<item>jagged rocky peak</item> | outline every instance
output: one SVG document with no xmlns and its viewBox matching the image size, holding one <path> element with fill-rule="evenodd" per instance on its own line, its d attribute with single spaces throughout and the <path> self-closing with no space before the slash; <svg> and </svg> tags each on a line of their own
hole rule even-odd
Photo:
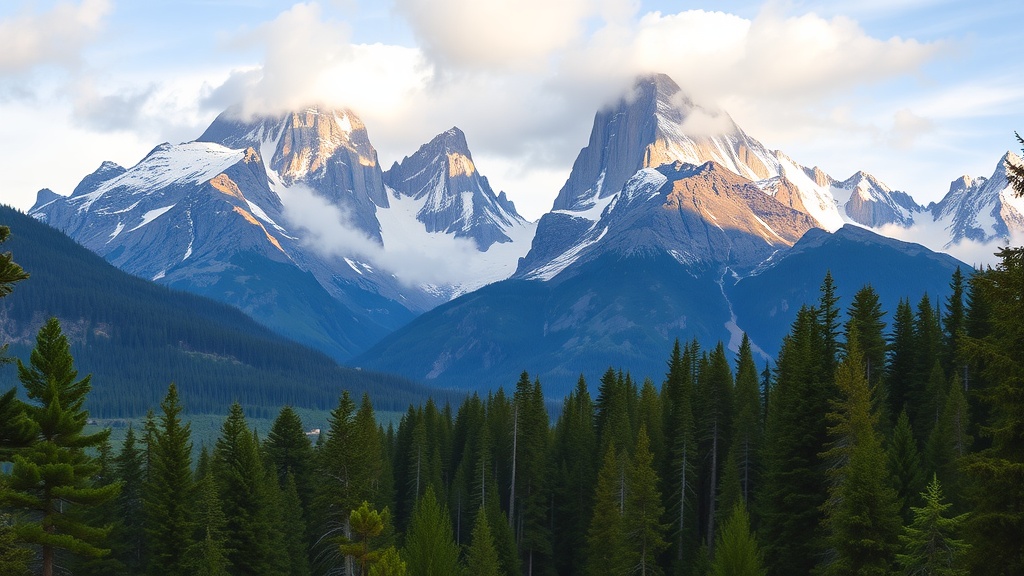
<svg viewBox="0 0 1024 576">
<path fill-rule="evenodd" d="M 818 186 L 826 187 L 836 183 L 834 179 L 817 166 L 810 168 L 803 168 L 804 173 Z"/>
<path fill-rule="evenodd" d="M 377 155 L 368 138 L 365 126 L 351 110 L 310 107 L 302 111 L 287 114 L 283 121 L 281 136 L 271 162 L 271 168 L 277 171 L 285 182 L 292 182 L 324 171 L 328 162 L 340 148 L 348 149 L 350 157 L 362 167 L 377 167 Z"/>
<path fill-rule="evenodd" d="M 70 195 L 77 196 L 95 191 L 103 183 L 126 172 L 125 168 L 111 161 L 104 161 L 95 171 L 83 178 Z"/>
<path fill-rule="evenodd" d="M 417 220 L 423 223 L 428 232 L 443 232 L 474 239 L 480 251 L 486 251 L 492 244 L 510 242 L 508 228 L 526 223 L 504 195 L 495 195 L 487 179 L 477 171 L 464 134 L 460 129 L 454 127 L 438 135 L 422 146 L 413 154 L 394 164 L 384 175 L 384 182 L 400 198 L 405 197 L 417 202 Z"/>
<path fill-rule="evenodd" d="M 598 201 L 618 193 L 627 180 L 640 169 L 651 168 L 677 161 L 694 164 L 715 161 L 733 172 L 754 181 L 779 175 L 779 161 L 762 145 L 745 134 L 725 111 L 699 104 L 683 91 L 675 81 L 663 73 L 638 77 L 630 91 L 616 102 L 597 113 L 588 144 L 579 154 L 569 178 L 555 200 L 553 210 L 583 211 L 597 205 Z"/>
</svg>

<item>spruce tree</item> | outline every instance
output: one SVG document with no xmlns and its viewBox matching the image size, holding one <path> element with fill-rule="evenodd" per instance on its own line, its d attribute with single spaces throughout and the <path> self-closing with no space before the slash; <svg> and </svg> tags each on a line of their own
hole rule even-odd
<svg viewBox="0 0 1024 576">
<path fill-rule="evenodd" d="M 88 434 L 83 432 L 89 416 L 83 405 L 91 387 L 89 375 L 79 379 L 67 341 L 56 318 L 50 318 L 40 330 L 28 366 L 18 361 L 18 375 L 28 397 L 27 414 L 35 422 L 36 438 L 30 445 L 16 452 L 7 486 L 0 494 L 0 506 L 24 512 L 26 516 L 16 518 L 14 532 L 18 541 L 40 547 L 42 575 L 53 575 L 58 551 L 86 557 L 98 557 L 108 553 L 104 543 L 111 526 L 92 526 L 81 513 L 111 500 L 118 493 L 119 484 L 96 486 L 92 479 L 100 467 L 84 450 L 100 446 L 109 437 L 109 430 Z"/>
<path fill-rule="evenodd" d="M 606 448 L 595 488 L 593 514 L 587 533 L 587 561 L 586 574 L 590 576 L 621 576 L 629 573 L 630 567 L 629 560 L 630 544 L 628 540 L 624 518 L 625 498 L 625 490 L 623 468 L 613 443 Z"/>
<path fill-rule="evenodd" d="M 720 341 L 716 348 L 708 358 L 706 367 L 698 381 L 697 411 L 702 415 L 700 426 L 701 449 L 704 455 L 705 471 L 703 475 L 704 489 L 701 494 L 706 512 L 706 539 L 709 549 L 709 555 L 713 557 L 714 536 L 717 518 L 717 494 L 720 475 L 729 450 L 730 438 L 733 427 L 733 378 L 723 345 Z"/>
<path fill-rule="evenodd" d="M 472 532 L 471 543 L 467 552 L 466 562 L 467 566 L 467 573 L 474 576 L 501 576 L 499 561 L 487 516 L 483 508 L 479 508 Z"/>
<path fill-rule="evenodd" d="M 687 557 L 696 547 L 696 520 L 694 497 L 696 452 L 693 405 L 694 384 L 693 377 L 694 350 L 688 343 L 682 351 L 677 339 L 668 363 L 668 370 L 662 388 L 662 401 L 667 457 L 664 464 L 663 473 L 668 492 L 666 500 L 669 516 L 671 520 L 672 557 L 676 572 L 682 570 Z"/>
<path fill-rule="evenodd" d="M 263 463 L 258 441 L 249 429 L 241 406 L 237 402 L 232 405 L 215 446 L 212 461 L 212 469 L 222 507 L 227 521 L 224 530 L 230 575 L 249 576 L 280 573 L 278 564 L 282 552 L 279 541 L 275 541 L 275 525 L 279 523 L 270 489 L 276 489 L 276 475 L 272 480 L 275 485 L 269 486 L 266 469 Z"/>
<path fill-rule="evenodd" d="M 897 419 L 895 427 L 889 440 L 887 452 L 890 472 L 901 511 L 901 515 L 904 525 L 911 520 L 911 508 L 924 488 L 925 480 L 924 468 L 917 442 L 912 430 L 909 418 L 906 411 L 902 411 Z"/>
<path fill-rule="evenodd" d="M 965 576 L 970 573 L 964 566 L 964 557 L 970 546 L 957 537 L 967 517 L 965 514 L 953 517 L 945 516 L 951 504 L 944 502 L 941 485 L 935 476 L 921 495 L 925 506 L 912 508 L 913 521 L 905 527 L 900 539 L 902 552 L 896 556 L 905 574 L 916 576 Z"/>
<path fill-rule="evenodd" d="M 958 265 L 952 276 L 950 283 L 951 292 L 945 303 L 945 313 L 942 319 L 943 338 L 942 357 L 942 364 L 946 373 L 959 373 L 961 365 L 959 358 L 960 338 L 966 331 L 966 315 L 964 298 L 966 286 L 964 277 Z"/>
<path fill-rule="evenodd" d="M 954 506 L 958 506 L 962 502 L 961 493 L 963 486 L 960 467 L 963 458 L 967 456 L 974 440 L 969 434 L 969 409 L 958 377 L 955 375 L 948 393 L 944 395 L 944 402 L 939 419 L 930 433 L 925 453 L 928 468 L 934 472 L 941 483 L 953 497 Z"/>
<path fill-rule="evenodd" d="M 1004 248 L 998 254 L 1002 261 L 994 269 L 974 275 L 980 289 L 991 304 L 991 332 L 983 338 L 965 338 L 964 345 L 966 354 L 984 365 L 986 379 L 990 382 L 982 397 L 989 418 L 981 431 L 991 441 L 991 446 L 965 459 L 965 470 L 970 480 L 973 509 L 967 528 L 968 541 L 972 544 L 969 566 L 973 573 L 1024 575 L 1024 489 L 1024 410 L 1024 324 L 1020 321 L 1024 314 L 1024 248 Z"/>
<path fill-rule="evenodd" d="M 837 369 L 835 376 L 839 396 L 828 415 L 829 422 L 830 448 L 821 454 L 828 468 L 829 497 L 823 508 L 825 514 L 823 524 L 827 534 L 827 554 L 819 568 L 822 575 L 886 575 L 891 572 L 895 559 L 895 544 L 901 525 L 895 491 L 891 488 L 884 450 L 876 426 L 877 415 L 873 413 L 870 389 L 865 376 L 863 360 L 856 338 L 851 337 L 845 358 Z"/>
<path fill-rule="evenodd" d="M 161 405 L 162 413 L 157 424 L 155 419 L 147 429 L 147 450 L 149 454 L 149 466 L 143 489 L 143 505 L 149 572 L 176 576 L 186 576 L 193 573 L 184 553 L 192 546 L 193 520 L 190 503 L 194 493 L 191 466 L 192 447 L 190 425 L 182 422 L 181 415 L 182 407 L 179 401 L 176 384 L 171 383 Z"/>
<path fill-rule="evenodd" d="M 658 487 L 659 480 L 653 466 L 653 459 L 646 427 L 642 426 L 639 431 L 637 441 L 627 479 L 627 493 L 623 526 L 627 539 L 630 544 L 627 563 L 630 573 L 657 576 L 663 572 L 657 562 L 657 558 L 669 545 L 663 538 L 667 527 L 661 523 L 664 512 Z"/>
<path fill-rule="evenodd" d="M 912 412 L 915 408 L 912 392 L 917 361 L 914 331 L 914 315 L 909 301 L 901 299 L 898 305 L 894 316 L 893 329 L 889 339 L 889 352 L 888 369 L 886 377 L 887 389 L 890 405 L 889 410 L 890 414 L 898 415 L 904 409 L 908 410 L 908 415 L 913 416 Z"/>
<path fill-rule="evenodd" d="M 774 383 L 769 400 L 763 456 L 765 465 L 758 497 L 760 528 L 771 575 L 809 574 L 816 563 L 821 548 L 821 507 L 826 499 L 826 482 L 818 454 L 824 449 L 827 438 L 825 415 L 828 411 L 833 385 L 823 378 L 824 348 L 816 311 L 805 307 L 799 311 L 790 334 L 786 336 L 779 354 Z"/>
<path fill-rule="evenodd" d="M 185 553 L 185 563 L 191 574 L 198 576 L 227 576 L 229 565 L 227 554 L 225 533 L 226 519 L 222 510 L 215 481 L 204 450 L 201 467 L 197 474 L 192 512 L 194 521 L 194 531 L 192 543 Z"/>
<path fill-rule="evenodd" d="M 129 426 L 121 449 L 114 460 L 114 469 L 117 477 L 121 484 L 121 490 L 114 502 L 117 516 L 119 520 L 111 534 L 112 553 L 123 565 L 127 574 L 140 574 L 146 565 L 146 552 L 145 521 L 143 497 L 144 489 L 144 449 L 138 447 L 133 427 Z"/>
<path fill-rule="evenodd" d="M 312 444 L 306 434 L 300 417 L 291 406 L 285 406 L 280 411 L 267 434 L 264 449 L 270 462 L 273 466 L 280 486 L 284 488 L 288 472 L 293 475 L 297 491 L 304 513 L 307 511 L 312 501 L 314 465 Z"/>
<path fill-rule="evenodd" d="M 553 536 L 554 556 L 559 572 L 563 574 L 581 574 L 585 561 L 586 532 L 592 511 L 593 486 L 596 480 L 598 459 L 596 433 L 594 427 L 594 406 L 582 374 L 575 389 L 565 400 L 554 434 L 554 452 L 556 476 L 554 498 L 556 515 Z"/>
<path fill-rule="evenodd" d="M 757 456 L 760 451 L 763 429 L 761 398 L 757 370 L 753 357 L 749 338 L 744 333 L 737 360 L 734 428 L 732 433 L 734 462 L 737 467 L 743 502 L 747 504 L 752 493 L 752 487 L 756 482 L 759 465 Z M 732 510 L 731 505 L 723 510 Z"/>
<path fill-rule="evenodd" d="M 459 549 L 454 539 L 449 513 L 437 500 L 432 486 L 428 486 L 424 495 L 417 504 L 413 512 L 405 542 L 405 556 L 410 576 L 457 576 L 463 573 L 459 561 Z"/>
<path fill-rule="evenodd" d="M 711 564 L 710 575 L 715 576 L 764 576 L 766 571 L 763 565 L 762 554 L 756 539 L 750 528 L 750 519 L 745 506 L 742 501 L 738 501 L 731 509 L 730 513 L 717 536 L 716 554 Z"/>
</svg>

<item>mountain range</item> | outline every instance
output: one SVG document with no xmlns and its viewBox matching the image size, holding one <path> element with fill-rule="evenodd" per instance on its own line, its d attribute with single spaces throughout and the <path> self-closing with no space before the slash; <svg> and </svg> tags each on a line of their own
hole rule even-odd
<svg viewBox="0 0 1024 576">
<path fill-rule="evenodd" d="M 160 145 L 131 169 L 105 163 L 66 197 L 42 190 L 29 214 L 62 231 L 128 273 L 231 304 L 274 331 L 349 362 L 436 383 L 479 386 L 483 379 L 502 383 L 525 368 L 551 378 L 573 380 L 584 366 L 598 371 L 612 364 L 659 372 L 673 338 L 695 338 L 708 344 L 746 330 L 769 358 L 797 307 L 810 299 L 828 268 L 848 294 L 870 281 L 887 300 L 943 294 L 957 260 L 879 235 L 923 225 L 942 226 L 950 246 L 964 239 L 992 243 L 1024 228 L 1024 201 L 1010 195 L 1005 165 L 1022 161 L 1012 152 L 1000 159 L 991 178 L 958 178 L 942 201 L 925 207 L 864 171 L 840 182 L 817 167 L 808 168 L 746 134 L 726 112 L 696 103 L 667 75 L 639 77 L 629 94 L 597 112 L 590 137 L 548 212 L 535 223 L 527 222 L 475 167 L 465 135 L 455 127 L 437 136 L 414 153 L 382 171 L 366 128 L 352 110 L 313 107 L 275 117 L 243 118 L 236 109 L 225 110 L 195 142 Z"/>
</svg>

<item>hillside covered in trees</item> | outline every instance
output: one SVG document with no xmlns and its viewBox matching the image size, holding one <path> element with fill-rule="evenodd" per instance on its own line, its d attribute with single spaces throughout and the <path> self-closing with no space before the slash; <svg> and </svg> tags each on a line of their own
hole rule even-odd
<svg viewBox="0 0 1024 576">
<path fill-rule="evenodd" d="M 294 411 L 285 406 L 265 438 L 251 431 L 239 404 L 229 409 L 216 445 L 193 462 L 189 427 L 180 416 L 189 399 L 172 384 L 156 413 L 115 448 L 102 434 L 82 435 L 88 379 L 78 377 L 58 324 L 51 322 L 40 332 L 31 360 L 18 368 L 29 401 L 21 404 L 9 391 L 0 407 L 0 458 L 11 464 L 1 484 L 0 567 L 5 575 L 57 566 L 73 574 L 500 574 L 1003 574 L 1024 575 L 1024 369 L 1021 289 L 1024 285 L 1024 249 L 1005 249 L 999 268 L 951 278 L 952 297 L 943 302 L 902 302 L 891 316 L 868 285 L 850 302 L 837 302 L 831 277 L 825 277 L 817 305 L 803 308 L 784 340 L 776 366 L 758 369 L 746 340 L 733 364 L 721 344 L 709 351 L 692 342 L 675 345 L 662 380 L 637 382 L 623 370 L 608 368 L 593 397 L 582 377 L 552 423 L 540 382 L 524 373 L 512 390 L 470 397 L 456 407 L 429 402 L 409 408 L 397 428 L 378 425 L 370 398 L 341 394 L 328 427 L 313 444 Z"/>
</svg>

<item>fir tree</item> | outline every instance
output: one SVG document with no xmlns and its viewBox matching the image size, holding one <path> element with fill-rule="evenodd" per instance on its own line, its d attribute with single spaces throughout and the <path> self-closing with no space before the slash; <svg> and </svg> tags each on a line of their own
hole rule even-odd
<svg viewBox="0 0 1024 576">
<path fill-rule="evenodd" d="M 129 426 L 121 449 L 115 458 L 113 466 L 117 477 L 121 484 L 121 490 L 114 502 L 118 522 L 111 533 L 112 553 L 123 565 L 127 574 L 140 574 L 146 564 L 145 516 L 143 507 L 144 473 L 144 450 L 137 447 L 134 429 Z"/>
<path fill-rule="evenodd" d="M 716 553 L 711 565 L 710 573 L 714 576 L 764 576 L 767 572 L 763 566 L 762 554 L 755 537 L 751 532 L 750 525 L 750 519 L 743 501 L 739 501 L 731 508 L 731 512 L 717 537 Z"/>
<path fill-rule="evenodd" d="M 192 545 L 193 521 L 190 503 L 193 493 L 193 479 L 191 471 L 191 455 L 192 449 L 190 425 L 183 423 L 180 416 L 182 409 L 178 396 L 177 387 L 172 382 L 161 405 L 162 412 L 158 425 L 154 419 L 147 430 L 149 461 L 148 471 L 143 490 L 143 506 L 148 560 L 151 572 L 165 574 L 169 576 L 187 576 L 193 572 L 187 564 L 185 553 Z"/>
<path fill-rule="evenodd" d="M 28 366 L 18 360 L 18 373 L 29 400 L 26 413 L 35 423 L 37 436 L 31 444 L 15 453 L 7 487 L 0 495 L 0 506 L 24 512 L 27 517 L 15 519 L 14 532 L 18 541 L 40 547 L 43 576 L 51 576 L 54 572 L 57 551 L 65 551 L 76 556 L 97 557 L 110 553 L 103 545 L 111 527 L 91 525 L 80 513 L 109 501 L 116 496 L 120 485 L 113 483 L 99 487 L 92 481 L 99 468 L 95 460 L 86 454 L 85 449 L 99 447 L 109 437 L 109 430 L 90 434 L 83 432 L 89 416 L 83 405 L 91 386 L 89 376 L 79 379 L 67 341 L 56 319 L 52 318 L 40 329 Z"/>
<path fill-rule="evenodd" d="M 405 543 L 405 556 L 410 576 L 456 576 L 462 573 L 459 561 L 459 549 L 454 540 L 450 517 L 447 510 L 440 505 L 430 485 L 414 509 Z"/>
<path fill-rule="evenodd" d="M 884 319 L 885 314 L 880 307 L 878 293 L 868 284 L 855 294 L 848 312 L 848 319 L 845 329 L 846 340 L 848 341 L 852 330 L 856 331 L 859 345 L 864 357 L 866 375 L 879 412 L 881 428 L 886 431 L 890 428 L 892 420 L 898 412 L 890 412 L 891 405 L 887 389 L 882 386 L 886 370 L 886 354 L 888 347 L 884 333 L 886 325 Z"/>
<path fill-rule="evenodd" d="M 940 481 L 954 497 L 954 505 L 961 504 L 960 492 L 963 486 L 961 479 L 960 465 L 963 458 L 967 456 L 973 441 L 968 432 L 970 426 L 968 406 L 958 377 L 955 376 L 948 393 L 944 395 L 944 404 L 939 418 L 929 437 L 926 447 L 926 460 L 930 470 L 934 471 Z"/>
<path fill-rule="evenodd" d="M 307 525 L 296 482 L 294 475 L 289 472 L 281 489 L 281 530 L 284 549 L 284 555 L 287 559 L 288 573 L 292 576 L 306 576 L 310 574 L 308 541 L 306 537 Z"/>
<path fill-rule="evenodd" d="M 502 574 L 500 569 L 498 555 L 491 532 L 489 523 L 484 508 L 479 508 L 472 532 L 471 544 L 467 552 L 466 562 L 467 566 L 467 573 L 476 576 L 498 576 Z"/>
<path fill-rule="evenodd" d="M 835 377 L 839 398 L 832 403 L 832 410 L 829 414 L 831 446 L 822 456 L 828 466 L 830 485 L 823 526 L 827 532 L 828 553 L 819 571 L 824 575 L 882 575 L 890 573 L 895 560 L 895 543 L 901 525 L 895 491 L 890 486 L 885 457 L 872 408 L 870 389 L 864 374 L 863 361 L 856 338 L 850 337 L 846 357 L 837 369 Z"/>
<path fill-rule="evenodd" d="M 195 500 L 193 506 L 193 515 L 195 530 L 192 543 L 185 553 L 184 561 L 191 574 L 198 576 L 227 576 L 229 565 L 227 554 L 225 533 L 226 519 L 222 509 L 215 482 L 204 450 L 199 473 L 197 475 L 195 487 Z"/>
<path fill-rule="evenodd" d="M 695 483 L 695 466 L 696 456 L 693 405 L 693 350 L 688 343 L 682 352 L 677 339 L 668 363 L 668 369 L 662 389 L 662 401 L 667 457 L 663 473 L 669 492 L 667 499 L 673 539 L 673 562 L 677 571 L 681 570 L 684 561 L 696 542 L 695 504 L 691 501 Z"/>
<path fill-rule="evenodd" d="M 592 511 L 592 494 L 597 472 L 597 441 L 594 425 L 594 407 L 582 374 L 575 389 L 566 399 L 554 433 L 554 454 L 557 477 L 554 496 L 556 510 L 555 525 L 553 532 L 554 557 L 561 574 L 580 574 L 585 563 L 586 532 Z"/>
<path fill-rule="evenodd" d="M 621 463 L 613 443 L 606 449 L 595 487 L 594 508 L 587 535 L 587 565 L 586 574 L 593 576 L 621 576 L 629 573 L 629 547 L 624 518 L 624 497 L 625 489 Z"/>
<path fill-rule="evenodd" d="M 983 399 L 989 419 L 981 432 L 991 440 L 991 446 L 965 459 L 965 469 L 972 484 L 971 491 L 973 510 L 967 528 L 968 539 L 971 544 L 970 567 L 973 573 L 1024 575 L 1024 474 L 1024 356 L 1020 353 L 1024 348 L 1024 298 L 1024 248 L 1004 248 L 998 254 L 1002 260 L 996 268 L 975 275 L 979 289 L 991 304 L 991 332 L 983 338 L 965 338 L 964 347 L 968 357 L 983 362 L 986 378 L 991 383 L 983 392 Z"/>
<path fill-rule="evenodd" d="M 900 503 L 901 515 L 904 524 L 911 520 L 911 506 L 924 488 L 925 478 L 921 456 L 906 411 L 902 411 L 897 419 L 887 450 L 889 465 L 898 502 Z"/>
<path fill-rule="evenodd" d="M 914 334 L 914 317 L 912 309 L 908 301 L 900 299 L 894 318 L 893 331 L 889 339 L 889 358 L 886 379 L 890 405 L 889 410 L 890 414 L 897 415 L 906 408 L 909 414 L 914 408 L 912 395 L 913 383 L 915 378 L 916 354 L 916 346 Z"/>
<path fill-rule="evenodd" d="M 753 357 L 749 338 L 744 334 L 737 358 L 734 429 L 732 433 L 734 461 L 737 468 L 743 501 L 747 504 L 756 480 L 758 468 L 757 455 L 760 450 L 763 426 L 761 399 L 757 370 Z M 733 509 L 731 505 L 723 510 Z"/>
<path fill-rule="evenodd" d="M 284 488 L 288 472 L 293 475 L 298 495 L 304 512 L 308 510 L 312 500 L 314 466 L 312 445 L 304 430 L 301 419 L 291 406 L 285 406 L 280 411 L 269 431 L 264 447 L 269 461 L 273 466 L 280 486 Z"/>
<path fill-rule="evenodd" d="M 515 512 L 517 538 L 523 559 L 524 569 L 528 576 L 533 574 L 534 566 L 551 555 L 551 537 L 548 527 L 550 500 L 547 489 L 548 467 L 548 417 L 539 380 L 532 383 L 521 380 L 514 395 L 517 409 L 516 472 L 515 482 L 517 499 L 514 503 L 517 507 Z"/>
<path fill-rule="evenodd" d="M 945 313 L 942 319 L 943 337 L 942 360 L 943 367 L 946 373 L 958 372 L 961 365 L 959 360 L 960 336 L 966 332 L 966 314 L 964 301 L 965 289 L 965 280 L 959 266 L 952 275 L 950 283 L 951 292 L 945 303 Z"/>
<path fill-rule="evenodd" d="M 951 505 L 943 501 L 941 485 L 935 476 L 921 495 L 925 503 L 923 507 L 913 507 L 913 522 L 906 526 L 900 537 L 902 552 L 896 556 L 903 569 L 903 573 L 912 576 L 965 576 L 970 573 L 963 566 L 963 561 L 969 546 L 957 537 L 966 518 L 966 514 L 953 517 L 946 517 L 946 513 Z"/>
<path fill-rule="evenodd" d="M 645 426 L 641 426 L 639 432 L 636 446 L 628 475 L 626 504 L 623 525 L 626 536 L 630 543 L 628 564 L 630 573 L 655 576 L 663 573 L 656 562 L 657 556 L 669 546 L 664 539 L 666 527 L 661 521 L 664 511 L 658 486 L 659 481 L 653 466 L 653 455 L 650 450 L 650 443 Z"/>
</svg>

